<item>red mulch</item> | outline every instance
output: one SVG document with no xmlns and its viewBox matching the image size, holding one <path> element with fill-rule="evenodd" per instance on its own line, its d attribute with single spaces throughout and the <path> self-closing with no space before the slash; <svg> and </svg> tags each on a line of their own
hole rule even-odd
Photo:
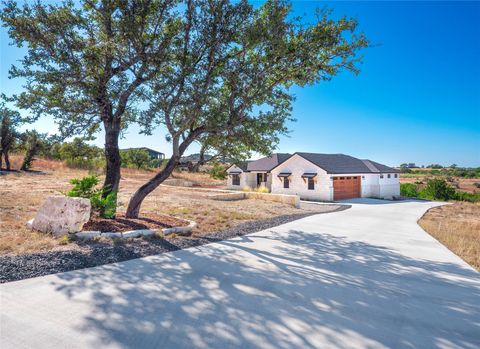
<svg viewBox="0 0 480 349">
<path fill-rule="evenodd" d="M 83 231 L 121 232 L 143 229 L 152 229 L 152 230 L 188 225 L 185 221 L 172 217 L 150 213 L 144 214 L 137 219 L 126 218 L 124 214 L 117 214 L 116 219 L 109 219 L 97 217 L 92 217 L 83 227 Z"/>
</svg>

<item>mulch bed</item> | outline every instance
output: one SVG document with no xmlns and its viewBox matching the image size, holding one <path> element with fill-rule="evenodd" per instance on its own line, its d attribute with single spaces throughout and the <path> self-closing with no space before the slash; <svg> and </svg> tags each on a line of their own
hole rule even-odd
<svg viewBox="0 0 480 349">
<path fill-rule="evenodd" d="M 168 228 L 188 225 L 188 222 L 169 216 L 148 213 L 137 219 L 126 218 L 124 214 L 118 214 L 115 219 L 107 219 L 99 217 L 93 217 L 83 226 L 83 231 L 121 232 L 124 232 L 134 230 L 147 229 L 156 230 L 164 228 Z"/>
</svg>

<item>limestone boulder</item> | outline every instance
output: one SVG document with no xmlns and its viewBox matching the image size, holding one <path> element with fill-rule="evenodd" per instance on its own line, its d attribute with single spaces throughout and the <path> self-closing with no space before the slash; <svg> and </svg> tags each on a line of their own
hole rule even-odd
<svg viewBox="0 0 480 349">
<path fill-rule="evenodd" d="M 68 197 L 64 196 L 53 196 L 47 198 L 43 205 L 39 209 L 35 217 L 29 226 L 33 229 L 47 233 L 53 233 L 53 235 L 57 237 L 71 233 L 79 232 L 85 223 L 89 220 L 91 212 L 91 205 L 89 199 Z"/>
</svg>

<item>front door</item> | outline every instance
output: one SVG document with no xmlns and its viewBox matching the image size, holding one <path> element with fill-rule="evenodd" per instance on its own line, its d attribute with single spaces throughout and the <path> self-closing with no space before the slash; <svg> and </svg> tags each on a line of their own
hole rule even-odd
<svg viewBox="0 0 480 349">
<path fill-rule="evenodd" d="M 260 185 L 264 182 L 267 182 L 267 174 L 265 173 L 257 173 L 257 186 L 262 186 Z"/>
</svg>

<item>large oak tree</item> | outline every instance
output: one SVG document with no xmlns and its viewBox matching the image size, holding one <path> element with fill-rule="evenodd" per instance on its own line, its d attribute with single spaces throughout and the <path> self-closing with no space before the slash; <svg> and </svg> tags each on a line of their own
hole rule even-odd
<svg viewBox="0 0 480 349">
<path fill-rule="evenodd" d="M 330 79 L 343 69 L 357 73 L 358 50 L 369 45 L 364 36 L 355 34 L 356 24 L 355 20 L 343 18 L 338 20 L 329 19 L 329 12 L 319 12 L 316 20 L 312 24 L 292 16 L 289 2 L 269 0 L 256 9 L 244 0 L 239 2 L 198 0 L 186 1 L 181 22 L 180 44 L 170 71 L 157 75 L 150 83 L 149 108 L 143 114 L 141 120 L 147 133 L 158 124 L 164 125 L 172 145 L 172 156 L 165 167 L 134 193 L 128 205 L 127 217 L 137 217 L 144 198 L 169 176 L 190 144 L 199 140 L 207 140 L 218 146 L 223 146 L 232 138 L 231 146 L 243 146 L 247 151 L 256 149 L 265 153 L 271 151 L 278 141 L 279 136 L 287 131 L 285 124 L 291 117 L 293 95 L 289 89 L 293 86 L 303 86 Z"/>
<path fill-rule="evenodd" d="M 168 70 L 179 26 L 177 10 L 178 0 L 138 0 L 134 1 L 112 0 L 84 0 L 79 4 L 69 1 L 53 5 L 44 4 L 40 1 L 20 6 L 13 1 L 6 2 L 0 13 L 0 17 L 14 43 L 27 48 L 27 53 L 19 66 L 13 66 L 10 71 L 10 77 L 20 77 L 26 80 L 25 91 L 17 97 L 18 106 L 29 109 L 38 115 L 49 115 L 55 118 L 63 135 L 92 134 L 102 126 L 105 132 L 105 148 L 106 164 L 105 193 L 118 190 L 120 178 L 120 157 L 118 143 L 119 135 L 128 125 L 136 120 L 139 110 L 140 95 L 146 93 L 143 86 L 156 75 Z"/>
</svg>

